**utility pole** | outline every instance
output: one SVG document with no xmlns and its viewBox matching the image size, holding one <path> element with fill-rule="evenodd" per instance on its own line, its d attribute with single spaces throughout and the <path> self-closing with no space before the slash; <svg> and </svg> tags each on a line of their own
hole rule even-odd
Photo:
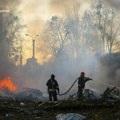
<svg viewBox="0 0 120 120">
<path fill-rule="evenodd" d="M 32 58 L 35 59 L 35 40 L 37 36 L 40 36 L 38 34 L 34 36 L 36 37 L 34 37 L 28 34 L 24 34 L 27 36 L 31 37 L 32 39 Z"/>
<path fill-rule="evenodd" d="M 35 39 L 32 40 L 33 44 L 33 54 L 32 58 L 35 59 Z"/>
</svg>

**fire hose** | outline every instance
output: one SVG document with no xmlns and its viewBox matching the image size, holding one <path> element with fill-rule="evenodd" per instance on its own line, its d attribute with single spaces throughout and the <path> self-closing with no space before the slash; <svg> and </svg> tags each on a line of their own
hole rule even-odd
<svg viewBox="0 0 120 120">
<path fill-rule="evenodd" d="M 67 91 L 61 94 L 58 93 L 57 95 L 61 96 L 67 94 L 72 88 L 77 81 L 79 79 L 77 78 L 70 87 Z"/>
<path fill-rule="evenodd" d="M 61 94 L 58 93 L 57 95 L 61 96 L 67 94 L 72 88 L 77 81 L 79 79 L 77 78 L 70 87 L 67 91 Z M 110 86 L 114 86 L 112 85 L 105 83 L 96 81 L 96 82 Z M 120 87 L 115 87 L 119 89 L 120 89 Z M 76 92 L 74 95 L 73 93 L 73 96 L 77 94 Z"/>
</svg>

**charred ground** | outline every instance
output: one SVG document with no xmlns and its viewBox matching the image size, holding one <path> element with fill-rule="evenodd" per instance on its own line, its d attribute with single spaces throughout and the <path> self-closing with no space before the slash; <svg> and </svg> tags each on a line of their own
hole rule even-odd
<svg viewBox="0 0 120 120">
<path fill-rule="evenodd" d="M 4 100 L 1 99 L 0 102 L 0 119 L 3 120 L 24 120 L 36 120 L 34 119 L 43 120 L 56 120 L 56 115 L 60 114 L 71 113 L 78 113 L 83 115 L 87 117 L 87 120 L 119 120 L 120 116 L 120 105 L 119 107 L 120 102 L 116 100 L 88 100 L 80 101 L 76 100 L 72 101 L 58 101 L 61 103 L 58 105 L 51 105 L 46 102 L 47 103 L 44 103 L 40 101 L 28 101 L 24 100 L 22 101 Z M 24 105 L 22 104 L 20 103 L 24 103 Z"/>
</svg>

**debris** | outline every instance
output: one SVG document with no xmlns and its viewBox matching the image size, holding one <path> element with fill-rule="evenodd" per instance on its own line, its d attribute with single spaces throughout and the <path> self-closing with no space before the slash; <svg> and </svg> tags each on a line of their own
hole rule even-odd
<svg viewBox="0 0 120 120">
<path fill-rule="evenodd" d="M 115 116 L 119 116 L 120 118 L 120 111 L 116 113 Z"/>
<path fill-rule="evenodd" d="M 12 113 L 7 113 L 6 112 L 5 117 L 14 117 L 16 115 Z"/>
<path fill-rule="evenodd" d="M 108 87 L 104 92 L 102 96 L 102 98 L 106 99 L 107 98 L 113 98 L 120 99 L 120 90 L 115 87 L 111 88 Z"/>
<path fill-rule="evenodd" d="M 34 101 L 25 100 L 21 101 L 15 101 L 11 99 L 0 99 L 0 119 L 4 120 L 7 119 L 16 119 L 20 117 L 20 119 L 24 120 L 29 119 L 35 119 L 33 120 L 42 119 L 51 119 L 51 120 L 56 118 L 56 120 L 83 120 L 86 118 L 91 120 L 94 119 L 99 120 L 103 119 L 104 116 L 106 118 L 103 120 L 120 120 L 120 105 L 119 107 L 120 101 L 116 99 L 112 99 L 108 98 L 110 99 L 87 99 L 70 101 L 68 100 L 62 100 L 57 102 L 59 103 L 55 104 L 56 103 L 49 104 L 48 102 Z M 21 106 L 20 103 L 25 104 L 24 106 Z M 59 111 L 61 111 L 61 114 L 59 114 Z M 84 115 L 83 117 L 81 116 Z M 100 110 L 100 114 L 99 112 Z"/>
<path fill-rule="evenodd" d="M 38 105 L 39 107 L 45 104 L 45 102 L 42 103 Z"/>
<path fill-rule="evenodd" d="M 32 114 L 37 116 L 41 116 L 42 112 L 41 110 L 33 110 Z"/>
<path fill-rule="evenodd" d="M 20 105 L 22 106 L 26 105 L 22 102 L 20 102 Z"/>
<path fill-rule="evenodd" d="M 108 87 L 104 92 L 102 96 L 104 98 L 112 97 L 111 94 L 111 93 L 115 88 L 115 87 L 111 89 Z"/>
<path fill-rule="evenodd" d="M 87 99 L 100 99 L 100 96 L 98 95 L 99 94 L 89 89 L 85 89 L 84 92 L 84 98 Z"/>
<path fill-rule="evenodd" d="M 21 112 L 25 115 L 32 115 L 32 112 L 27 109 L 21 109 Z"/>
<path fill-rule="evenodd" d="M 35 119 L 40 119 L 42 117 L 35 117 Z"/>
<path fill-rule="evenodd" d="M 84 116 L 79 114 L 73 113 L 69 113 L 65 114 L 60 114 L 56 116 L 56 119 L 59 120 L 85 120 L 87 118 Z"/>
</svg>

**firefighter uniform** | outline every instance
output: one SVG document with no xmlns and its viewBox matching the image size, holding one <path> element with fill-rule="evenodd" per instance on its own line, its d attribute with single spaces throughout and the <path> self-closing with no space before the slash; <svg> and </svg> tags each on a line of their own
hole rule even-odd
<svg viewBox="0 0 120 120">
<path fill-rule="evenodd" d="M 93 80 L 91 78 L 85 77 L 85 73 L 83 72 L 81 72 L 81 74 L 79 78 L 78 79 L 78 98 L 81 98 L 79 99 L 83 98 L 83 91 L 85 87 L 85 83 L 90 80 Z"/>
<path fill-rule="evenodd" d="M 48 88 L 49 100 L 50 104 L 52 101 L 52 97 L 55 103 L 56 101 L 57 103 L 57 91 L 59 94 L 59 87 L 57 81 L 55 80 L 55 76 L 56 75 L 52 74 L 50 79 L 48 80 L 46 84 Z"/>
</svg>

